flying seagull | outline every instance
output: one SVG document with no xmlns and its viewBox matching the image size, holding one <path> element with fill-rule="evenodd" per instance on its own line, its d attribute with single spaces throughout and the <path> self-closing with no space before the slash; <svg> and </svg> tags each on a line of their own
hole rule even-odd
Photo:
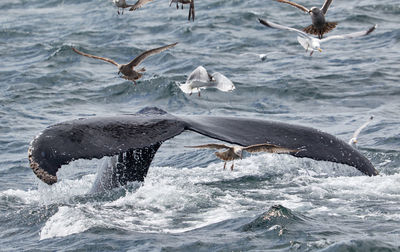
<svg viewBox="0 0 400 252">
<path fill-rule="evenodd" d="M 276 1 L 289 4 L 300 9 L 301 10 L 311 15 L 312 23 L 312 24 L 305 28 L 304 29 L 305 32 L 311 34 L 318 35 L 318 38 L 321 39 L 325 33 L 329 32 L 330 31 L 336 27 L 337 23 L 338 22 L 326 22 L 325 20 L 325 16 L 330 5 L 332 1 L 333 0 L 326 0 L 321 8 L 315 7 L 311 7 L 313 8 L 309 9 L 299 4 L 286 0 L 276 0 Z"/>
<path fill-rule="evenodd" d="M 195 17 L 194 0 L 170 0 L 169 6 L 170 5 L 171 7 L 172 3 L 176 3 L 177 10 L 179 8 L 178 4 L 180 3 L 182 4 L 181 7 L 183 10 L 183 5 L 186 4 L 190 4 L 189 11 L 188 20 L 190 21 L 191 17 L 193 22 L 195 18 Z"/>
<path fill-rule="evenodd" d="M 132 5 L 130 9 L 129 10 L 129 11 L 133 11 L 136 10 L 141 7 L 145 4 L 154 0 L 139 0 L 133 5 Z"/>
<path fill-rule="evenodd" d="M 234 160 L 238 159 L 242 159 L 242 154 L 244 150 L 251 153 L 260 152 L 265 152 L 283 154 L 294 153 L 302 150 L 294 150 L 286 148 L 281 147 L 276 145 L 263 143 L 265 144 L 259 144 L 251 145 L 246 147 L 240 146 L 229 146 L 222 144 L 209 144 L 194 146 L 184 146 L 190 148 L 196 148 L 221 149 L 227 149 L 226 151 L 216 152 L 215 151 L 215 155 L 220 159 L 224 161 L 224 169 L 226 169 L 226 164 L 228 161 L 232 161 L 231 171 L 234 167 Z"/>
<path fill-rule="evenodd" d="M 203 66 L 199 66 L 190 74 L 185 83 L 179 86 L 182 91 L 191 95 L 193 92 L 197 92 L 200 97 L 200 90 L 207 88 L 216 88 L 223 92 L 233 91 L 235 88 L 234 84 L 226 77 L 220 73 L 216 72 L 211 75 L 207 71 Z"/>
<path fill-rule="evenodd" d="M 368 126 L 372 121 L 373 120 L 373 116 L 371 116 L 367 122 L 366 122 L 355 131 L 352 137 L 349 141 L 348 144 L 354 146 L 357 144 L 358 140 L 357 141 L 358 136 L 362 130 Z"/>
<path fill-rule="evenodd" d="M 178 42 L 165 46 L 153 49 L 146 51 L 135 58 L 130 62 L 127 64 L 119 64 L 116 62 L 110 59 L 102 57 L 92 55 L 84 53 L 74 48 L 72 48 L 73 51 L 81 55 L 92 58 L 97 59 L 99 59 L 110 63 L 118 67 L 119 72 L 117 74 L 122 73 L 122 78 L 133 81 L 135 85 L 136 84 L 136 80 L 140 79 L 142 77 L 142 73 L 140 72 L 146 72 L 145 68 L 136 71 L 134 68 L 136 67 L 144 60 L 149 56 L 159 53 L 170 48 L 174 46 L 179 43 L 176 43 Z"/>
<path fill-rule="evenodd" d="M 293 28 L 281 25 L 268 21 L 258 18 L 259 22 L 264 25 L 268 27 L 273 28 L 287 30 L 297 32 L 298 34 L 297 41 L 303 46 L 306 51 L 311 50 L 310 56 L 312 55 L 314 51 L 318 51 L 322 52 L 322 49 L 320 47 L 320 43 L 328 41 L 334 39 L 341 39 L 354 38 L 367 35 L 374 31 L 377 27 L 377 25 L 376 24 L 367 30 L 366 31 L 362 31 L 341 35 L 335 35 L 326 37 L 322 39 L 318 39 L 311 36 L 300 30 Z"/>
<path fill-rule="evenodd" d="M 123 12 L 125 8 L 128 8 L 134 5 L 127 4 L 125 0 L 113 0 L 113 2 L 118 9 L 117 11 L 118 15 L 120 14 L 124 15 L 123 14 Z M 119 9 L 121 8 L 122 10 L 121 14 L 120 12 Z"/>
</svg>

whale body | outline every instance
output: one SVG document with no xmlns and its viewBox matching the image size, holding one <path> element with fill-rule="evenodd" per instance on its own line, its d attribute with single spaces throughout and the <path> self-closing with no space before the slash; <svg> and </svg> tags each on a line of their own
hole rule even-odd
<svg viewBox="0 0 400 252">
<path fill-rule="evenodd" d="M 30 166 L 38 178 L 50 185 L 57 182 L 57 172 L 62 166 L 78 159 L 99 159 L 106 156 L 115 157 L 115 165 L 111 170 L 104 170 L 109 180 L 103 188 L 107 189 L 122 185 L 132 181 L 144 181 L 153 157 L 163 142 L 180 134 L 184 131 L 193 131 L 208 137 L 243 146 L 265 143 L 277 145 L 285 148 L 302 150 L 289 155 L 301 158 L 308 158 L 344 164 L 354 167 L 366 175 L 373 176 L 378 174 L 372 163 L 356 149 L 332 135 L 313 128 L 273 121 L 247 118 L 208 116 L 174 116 L 158 108 L 148 107 L 135 114 L 106 117 L 96 117 L 72 120 L 50 126 L 32 140 L 28 151 Z"/>
</svg>

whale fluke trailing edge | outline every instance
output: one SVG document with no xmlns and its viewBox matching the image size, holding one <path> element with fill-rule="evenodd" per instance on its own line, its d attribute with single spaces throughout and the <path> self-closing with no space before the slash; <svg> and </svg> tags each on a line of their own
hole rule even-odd
<svg viewBox="0 0 400 252">
<path fill-rule="evenodd" d="M 57 182 L 57 170 L 74 160 L 100 158 L 107 156 L 118 156 L 118 163 L 123 165 L 112 172 L 114 183 L 123 185 L 131 181 L 143 181 L 146 175 L 151 162 L 157 150 L 163 142 L 176 136 L 187 130 L 196 132 L 205 136 L 241 146 L 246 146 L 264 143 L 273 144 L 285 148 L 302 150 L 288 154 L 296 157 L 335 162 L 352 166 L 369 176 L 378 175 L 377 171 L 368 159 L 355 149 L 343 141 L 327 133 L 308 127 L 266 120 L 243 118 L 208 116 L 174 116 L 160 109 L 152 107 L 147 107 L 135 114 L 106 117 L 96 117 L 67 121 L 50 126 L 32 140 L 28 151 L 30 166 L 38 178 L 50 185 Z"/>
</svg>

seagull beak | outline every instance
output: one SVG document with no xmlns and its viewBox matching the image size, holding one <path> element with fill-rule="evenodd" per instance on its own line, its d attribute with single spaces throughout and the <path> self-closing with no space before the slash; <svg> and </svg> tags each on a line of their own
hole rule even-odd
<svg viewBox="0 0 400 252">
<path fill-rule="evenodd" d="M 319 50 L 317 51 L 322 52 L 322 49 L 320 48 L 317 49 Z"/>
</svg>

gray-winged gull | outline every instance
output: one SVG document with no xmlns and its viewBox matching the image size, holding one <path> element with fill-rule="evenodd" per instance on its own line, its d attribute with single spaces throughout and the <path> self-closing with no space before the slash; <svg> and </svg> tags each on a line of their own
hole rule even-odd
<svg viewBox="0 0 400 252">
<path fill-rule="evenodd" d="M 221 149 L 227 149 L 226 151 L 216 152 L 215 151 L 215 155 L 220 159 L 224 161 L 224 169 L 226 169 L 226 163 L 229 161 L 233 161 L 231 167 L 232 171 L 234 167 L 234 160 L 242 158 L 243 150 L 251 153 L 260 152 L 264 152 L 282 154 L 294 153 L 302 150 L 294 150 L 286 148 L 281 147 L 276 145 L 264 143 L 265 144 L 257 144 L 244 147 L 235 145 L 234 146 L 230 146 L 222 144 L 209 144 L 194 146 L 184 146 L 190 148 L 198 148 Z"/>
<path fill-rule="evenodd" d="M 191 73 L 184 84 L 180 85 L 179 88 L 185 93 L 191 94 L 195 92 L 199 92 L 200 97 L 200 90 L 208 88 L 216 88 L 223 92 L 233 91 L 235 88 L 234 84 L 226 77 L 220 73 L 216 72 L 211 75 L 207 71 L 203 66 L 199 66 Z"/>
<path fill-rule="evenodd" d="M 127 64 L 119 64 L 116 62 L 110 59 L 93 55 L 85 53 L 84 53 L 74 48 L 72 48 L 73 51 L 81 55 L 88 57 L 105 61 L 117 66 L 119 71 L 118 74 L 121 73 L 123 74 L 122 78 L 133 81 L 136 85 L 136 80 L 140 79 L 142 77 L 142 73 L 140 72 L 146 72 L 145 68 L 143 68 L 137 71 L 134 68 L 138 66 L 141 62 L 151 55 L 159 53 L 170 48 L 174 46 L 179 43 L 176 43 L 178 42 L 165 46 L 149 50 L 144 52 L 135 58 L 130 62 Z"/>
<path fill-rule="evenodd" d="M 313 24 L 303 29 L 306 33 L 317 35 L 319 39 L 321 39 L 325 33 L 329 32 L 330 31 L 336 27 L 337 23 L 338 22 L 326 22 L 325 20 L 325 16 L 330 5 L 332 1 L 333 0 L 326 0 L 321 8 L 315 7 L 311 7 L 313 8 L 309 9 L 299 4 L 286 0 L 276 0 L 276 1 L 289 4 L 300 9 L 301 10 L 311 15 L 312 23 Z"/>
<path fill-rule="evenodd" d="M 310 56 L 312 55 L 314 51 L 318 51 L 322 52 L 321 48 L 320 47 L 320 43 L 328 41 L 334 39 L 346 39 L 359 37 L 367 35 L 374 31 L 377 27 L 377 25 L 376 24 L 368 29 L 368 30 L 351 33 L 342 35 L 334 35 L 326 37 L 322 39 L 318 39 L 313 37 L 302 31 L 297 29 L 281 25 L 268 21 L 258 18 L 259 22 L 264 25 L 268 27 L 273 28 L 287 30 L 297 32 L 298 34 L 297 41 L 303 46 L 306 51 L 311 50 Z"/>
</svg>

